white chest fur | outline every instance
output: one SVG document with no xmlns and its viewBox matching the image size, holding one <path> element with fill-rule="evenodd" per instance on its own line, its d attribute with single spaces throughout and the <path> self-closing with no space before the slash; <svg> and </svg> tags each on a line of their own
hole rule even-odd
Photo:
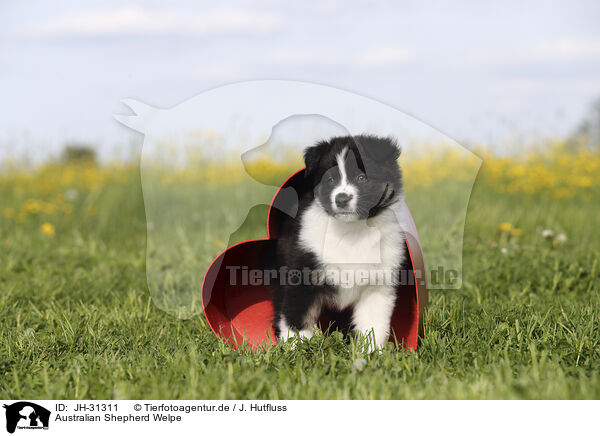
<svg viewBox="0 0 600 436">
<path fill-rule="evenodd" d="M 315 200 L 304 213 L 301 220 L 300 241 L 304 249 L 308 250 L 315 254 L 327 276 L 340 278 L 340 283 L 333 283 L 338 289 L 338 293 L 333 303 L 341 309 L 355 303 L 368 288 L 377 287 L 386 287 L 386 283 L 373 284 L 373 278 L 382 274 L 388 277 L 391 271 L 397 270 L 405 257 L 404 240 L 405 218 L 401 213 L 401 209 L 394 204 L 374 218 L 352 222 L 347 222 L 336 219 L 327 214 Z"/>
</svg>

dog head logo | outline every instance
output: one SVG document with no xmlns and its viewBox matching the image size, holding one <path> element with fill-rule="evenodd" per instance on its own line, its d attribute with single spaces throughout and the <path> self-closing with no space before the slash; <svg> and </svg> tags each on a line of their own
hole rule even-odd
<svg viewBox="0 0 600 436">
<path fill-rule="evenodd" d="M 4 405 L 6 417 L 6 428 L 9 433 L 14 433 L 16 429 L 48 429 L 50 416 L 51 412 L 45 408 L 34 403 L 25 401 L 21 402 L 17 402 L 10 405 Z"/>
<path fill-rule="evenodd" d="M 218 255 L 236 242 L 266 237 L 264 224 L 256 225 L 264 217 L 271 200 L 284 180 L 270 177 L 270 170 L 279 158 L 292 155 L 297 158 L 288 175 L 304 167 L 302 152 L 322 140 L 365 134 L 393 138 L 402 150 L 400 164 L 404 173 L 404 197 L 418 226 L 431 289 L 456 289 L 461 287 L 463 231 L 470 194 L 482 160 L 455 141 L 422 122 L 392 107 L 368 98 L 330 87 L 308 83 L 276 80 L 265 80 L 231 84 L 204 92 L 172 108 L 160 109 L 132 99 L 122 100 L 134 113 L 114 116 L 119 122 L 144 135 L 140 161 L 141 180 L 147 223 L 146 275 L 151 297 L 158 307 L 180 318 L 189 318 L 203 311 L 199 296 L 204 273 Z M 401 187 L 390 183 L 375 184 L 382 174 L 382 168 L 369 168 L 367 163 L 378 160 L 350 146 L 339 158 L 354 178 L 349 187 L 339 182 L 334 174 L 332 183 L 321 191 L 339 215 L 348 211 L 347 220 L 355 219 L 354 210 L 373 210 L 372 206 L 396 200 Z M 448 161 L 470 162 L 460 173 L 460 180 L 442 180 L 433 191 L 415 189 L 428 183 L 439 174 L 453 174 Z M 283 212 L 293 217 L 298 211 L 296 191 L 290 188 L 289 201 L 279 202 L 293 206 Z M 436 150 L 429 150 L 422 144 L 436 144 Z M 361 205 L 358 200 L 367 201 L 373 197 L 367 205 Z M 362 166 L 366 180 L 357 170 Z M 390 155 L 396 157 L 397 152 L 394 146 Z M 330 164 L 336 167 L 337 154 Z M 419 157 L 419 166 L 410 166 Z"/>
</svg>

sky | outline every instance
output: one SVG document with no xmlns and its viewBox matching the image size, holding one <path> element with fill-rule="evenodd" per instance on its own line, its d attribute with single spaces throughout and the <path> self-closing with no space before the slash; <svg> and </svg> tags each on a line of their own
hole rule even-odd
<svg viewBox="0 0 600 436">
<path fill-rule="evenodd" d="M 212 88 L 245 80 L 280 79 L 307 81 L 339 88 L 391 105 L 462 143 L 517 149 L 537 139 L 567 135 L 574 130 L 594 99 L 600 97 L 600 3 L 593 1 L 544 2 L 536 1 L 473 2 L 359 1 L 280 2 L 260 0 L 250 2 L 134 1 L 3 1 L 0 6 L 0 156 L 42 156 L 55 154 L 68 142 L 92 143 L 104 157 L 116 156 L 142 140 L 131 131 L 117 122 L 112 115 L 129 111 L 120 101 L 130 97 L 160 108 L 170 108 Z"/>
</svg>

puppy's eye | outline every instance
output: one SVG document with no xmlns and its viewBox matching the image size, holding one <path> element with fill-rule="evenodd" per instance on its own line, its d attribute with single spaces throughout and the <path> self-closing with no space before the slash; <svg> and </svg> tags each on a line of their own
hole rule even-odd
<svg viewBox="0 0 600 436">
<path fill-rule="evenodd" d="M 360 174 L 356 177 L 356 181 L 359 183 L 363 183 L 367 181 L 368 180 L 366 175 L 364 174 Z"/>
<path fill-rule="evenodd" d="M 335 179 L 331 176 L 329 176 L 327 180 L 327 183 L 330 185 L 334 185 L 335 183 Z"/>
</svg>

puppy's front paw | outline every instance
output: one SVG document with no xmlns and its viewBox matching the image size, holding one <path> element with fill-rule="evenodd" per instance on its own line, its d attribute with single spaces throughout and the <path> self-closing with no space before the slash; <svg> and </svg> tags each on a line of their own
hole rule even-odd
<svg viewBox="0 0 600 436">
<path fill-rule="evenodd" d="M 364 339 L 363 352 L 368 354 L 377 353 L 381 354 L 384 348 L 387 341 L 387 335 L 380 334 L 380 335 L 377 334 L 371 329 L 360 332 L 359 331 L 360 337 Z"/>
<path fill-rule="evenodd" d="M 280 328 L 280 333 L 278 337 L 278 342 L 281 343 L 285 342 L 293 338 L 297 339 L 291 344 L 291 348 L 294 349 L 296 345 L 296 341 L 303 339 L 310 340 L 313 335 L 313 329 L 303 329 L 297 330 L 287 326 L 288 325 L 284 325 L 285 328 L 283 329 Z"/>
<path fill-rule="evenodd" d="M 385 346 L 384 344 L 375 344 L 371 342 L 365 346 L 365 353 L 370 354 L 375 353 L 382 354 L 383 350 Z"/>
<path fill-rule="evenodd" d="M 304 338 L 308 340 L 309 340 L 312 338 L 313 334 L 313 330 L 311 329 L 303 329 L 298 331 L 298 335 L 300 338 Z"/>
</svg>

